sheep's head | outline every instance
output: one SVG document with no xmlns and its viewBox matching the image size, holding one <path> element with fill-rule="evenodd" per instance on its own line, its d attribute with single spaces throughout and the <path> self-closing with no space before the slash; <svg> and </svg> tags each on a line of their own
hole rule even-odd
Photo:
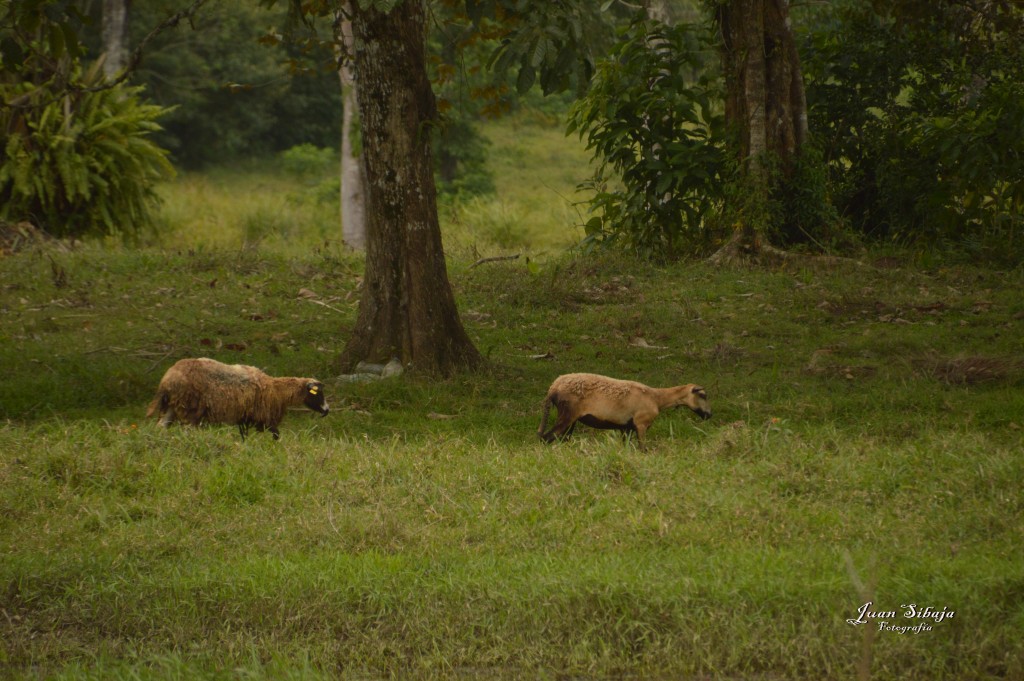
<svg viewBox="0 0 1024 681">
<path fill-rule="evenodd" d="M 679 396 L 674 406 L 686 406 L 703 419 L 706 420 L 712 417 L 712 413 L 708 403 L 706 390 L 702 386 L 691 384 L 679 386 Z"/>
<path fill-rule="evenodd" d="M 308 381 L 305 386 L 304 405 L 313 411 L 325 416 L 329 413 L 329 407 L 323 391 L 323 384 L 318 381 Z"/>
</svg>

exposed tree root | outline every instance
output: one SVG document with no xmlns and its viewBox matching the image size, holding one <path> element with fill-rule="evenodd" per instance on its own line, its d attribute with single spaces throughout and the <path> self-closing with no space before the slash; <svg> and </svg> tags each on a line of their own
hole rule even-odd
<svg viewBox="0 0 1024 681">
<path fill-rule="evenodd" d="M 848 265 L 865 266 L 859 260 L 837 256 L 793 253 L 774 246 L 749 229 L 741 228 L 736 230 L 731 238 L 720 248 L 706 259 L 707 263 L 716 266 L 724 266 L 743 263 L 756 262 L 777 265 L 789 263 L 814 264 L 826 266 L 835 266 Z"/>
</svg>

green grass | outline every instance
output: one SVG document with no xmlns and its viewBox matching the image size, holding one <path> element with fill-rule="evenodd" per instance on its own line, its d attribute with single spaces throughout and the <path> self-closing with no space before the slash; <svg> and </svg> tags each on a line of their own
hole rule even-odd
<svg viewBox="0 0 1024 681">
<path fill-rule="evenodd" d="M 162 187 L 159 193 L 162 200 L 154 232 L 143 239 L 147 245 L 179 250 L 220 251 L 261 250 L 296 255 L 312 252 L 341 252 L 338 172 L 316 175 L 283 172 L 281 158 L 246 162 L 237 167 L 181 174 L 178 180 Z"/>
<path fill-rule="evenodd" d="M 590 157 L 580 141 L 563 136 L 562 126 L 535 125 L 519 117 L 508 121 L 493 122 L 484 126 L 483 131 L 490 144 L 489 167 L 495 178 L 496 190 L 495 195 L 486 195 L 443 205 L 440 214 L 448 253 L 489 256 L 522 252 L 534 258 L 555 255 L 578 243 L 585 236 L 580 225 L 585 221 L 575 204 L 583 198 L 575 187 L 590 174 Z"/>
<path fill-rule="evenodd" d="M 475 258 L 520 253 L 533 259 L 559 256 L 585 236 L 579 226 L 583 221 L 575 204 L 582 198 L 575 186 L 589 174 L 589 157 L 579 141 L 563 136 L 560 126 L 533 124 L 520 118 L 484 124 L 483 133 L 490 142 L 489 170 L 495 175 L 496 193 L 439 200 L 439 213 L 447 254 L 456 257 Z M 183 174 L 176 182 L 164 186 L 156 233 L 143 239 L 148 245 L 166 248 L 210 251 L 254 249 L 295 256 L 326 251 L 339 254 L 345 250 L 340 241 L 338 184 L 336 167 L 323 174 L 283 172 L 281 159 L 251 162 L 235 168 Z"/>
<path fill-rule="evenodd" d="M 871 679 L 986 679 L 1024 676 L 1024 562 L 1021 558 L 1024 427 L 1024 272 L 962 267 L 943 269 L 715 269 L 692 261 L 661 267 L 612 256 L 580 257 L 520 234 L 542 266 L 512 260 L 468 268 L 476 254 L 454 247 L 448 267 L 468 332 L 490 362 L 486 371 L 439 381 L 409 376 L 368 385 L 339 381 L 333 366 L 355 319 L 362 263 L 305 227 L 290 240 L 206 242 L 185 223 L 175 240 L 135 250 L 89 244 L 72 253 L 27 251 L 0 262 L 0 678 L 375 678 L 384 677 L 780 679 L 856 678 L 869 628 L 845 623 L 867 599 L 884 611 L 909 603 L 957 612 L 921 634 L 877 632 L 869 639 Z M 324 380 L 333 412 L 325 419 L 300 410 L 285 417 L 280 443 L 256 433 L 242 443 L 233 427 L 161 430 L 143 414 L 163 370 L 179 357 L 203 355 Z M 705 423 L 682 411 L 659 416 L 642 451 L 610 434 L 579 428 L 571 441 L 546 447 L 536 439 L 540 400 L 555 375 L 583 369 L 663 385 L 698 381 L 708 388 L 715 417 Z M 194 214 L 242 214 L 249 172 L 192 178 L 167 192 L 195 191 Z M 261 194 L 268 205 L 297 189 L 288 186 Z M 298 295 L 303 287 L 314 291 L 327 308 Z M 213 188 L 218 182 L 239 192 L 232 200 Z"/>
</svg>

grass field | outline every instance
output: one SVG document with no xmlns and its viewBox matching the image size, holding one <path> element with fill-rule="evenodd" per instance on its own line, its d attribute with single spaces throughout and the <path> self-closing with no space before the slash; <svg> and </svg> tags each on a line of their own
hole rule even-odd
<svg viewBox="0 0 1024 681">
<path fill-rule="evenodd" d="M 562 250 L 573 229 L 556 197 L 549 218 L 563 233 L 546 236 L 537 191 L 498 194 L 530 227 L 513 246 L 539 255 L 540 269 L 515 260 L 471 268 L 473 231 L 451 226 L 449 271 L 467 330 L 490 363 L 486 371 L 439 381 L 407 376 L 369 384 L 343 383 L 332 366 L 354 322 L 362 264 L 302 216 L 291 239 L 268 236 L 244 244 L 238 221 L 256 202 L 225 198 L 215 184 L 245 190 L 246 181 L 229 175 L 186 178 L 168 193 L 189 192 L 191 205 L 169 205 L 181 239 L 136 249 L 89 244 L 73 252 L 29 251 L 0 259 L 0 678 L 364 678 L 979 679 L 1024 677 L 1024 518 L 1020 493 L 1024 482 L 1024 272 L 902 266 L 720 270 L 692 261 L 660 267 L 610 255 L 583 256 Z M 324 380 L 333 411 L 327 419 L 297 410 L 284 420 L 280 442 L 227 427 L 161 430 L 143 414 L 163 370 L 179 357 L 204 355 Z M 714 418 L 703 423 L 684 410 L 659 416 L 643 451 L 607 433 L 579 428 L 572 440 L 546 447 L 536 439 L 540 399 L 556 374 L 584 369 L 661 385 L 700 381 L 710 392 Z M 929 625 L 915 632 L 847 624 L 866 602 L 895 626 Z M 553 168 L 533 186 L 557 186 L 558 163 L 536 161 L 544 139 L 524 147 L 521 165 Z M 943 621 L 902 617 L 908 604 L 956 613 Z M 226 219 L 206 242 L 191 218 L 205 213 Z M 500 254 L 498 241 L 477 242 L 480 254 Z M 270 182 L 260 195 L 276 211 Z"/>
<path fill-rule="evenodd" d="M 528 120 L 508 119 L 483 124 L 483 131 L 491 146 L 491 167 L 496 187 L 496 193 L 454 200 L 442 198 L 438 206 L 448 256 L 470 258 L 519 253 L 532 258 L 555 257 L 577 244 L 584 235 L 580 224 L 585 221 L 576 205 L 582 198 L 575 188 L 589 173 L 589 157 L 579 140 L 564 137 L 560 126 L 531 124 Z M 161 192 L 164 202 L 158 222 L 158 234 L 142 239 L 146 245 L 197 250 L 256 250 L 294 257 L 325 250 L 341 254 L 337 167 L 304 174 L 288 173 L 279 159 L 252 162 L 228 169 L 216 169 L 202 173 L 185 173 Z"/>
</svg>

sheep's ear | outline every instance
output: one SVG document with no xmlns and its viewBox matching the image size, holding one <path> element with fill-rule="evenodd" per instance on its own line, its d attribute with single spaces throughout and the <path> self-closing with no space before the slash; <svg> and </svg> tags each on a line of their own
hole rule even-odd
<svg viewBox="0 0 1024 681">
<path fill-rule="evenodd" d="M 320 384 L 316 383 L 307 383 L 307 390 L 310 395 L 318 395 L 320 388 Z"/>
<path fill-rule="evenodd" d="M 705 394 L 705 390 L 703 387 L 699 386 L 693 386 L 691 392 L 694 394 L 703 395 Z"/>
</svg>

